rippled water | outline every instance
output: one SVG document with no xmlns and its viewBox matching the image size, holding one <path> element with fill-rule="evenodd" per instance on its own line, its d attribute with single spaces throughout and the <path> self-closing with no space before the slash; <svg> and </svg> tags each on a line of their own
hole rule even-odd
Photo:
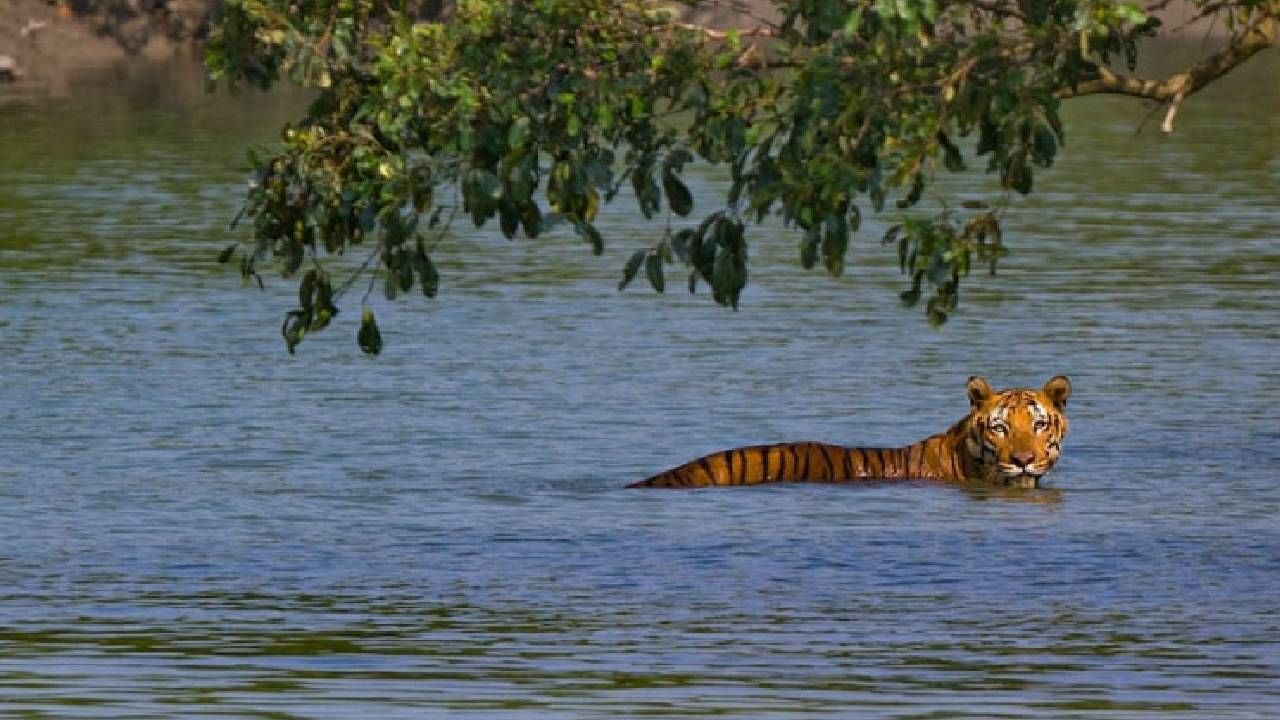
<svg viewBox="0 0 1280 720">
<path fill-rule="evenodd" d="M 442 297 L 377 304 L 388 348 L 376 359 L 358 353 L 352 308 L 289 357 L 277 332 L 293 286 L 269 275 L 267 292 L 241 289 L 235 273 L 213 263 L 243 191 L 242 146 L 264 140 L 297 106 L 287 99 L 180 97 L 172 78 L 144 79 L 120 93 L 7 104 L 0 116 L 0 716 L 78 718 L 766 717 L 979 718 L 1268 718 L 1280 715 L 1280 229 L 1280 66 L 1273 58 L 1186 105 L 1175 137 L 1132 133 L 1146 109 L 1122 100 L 1073 104 L 1067 155 L 1008 220 L 1014 251 L 996 278 L 970 277 L 959 314 L 940 332 L 895 302 L 903 281 L 872 227 L 840 281 L 800 270 L 792 234 L 756 237 L 753 281 L 737 314 L 716 308 L 704 295 L 612 289 L 624 258 L 658 232 L 621 207 L 606 218 L 609 252 L 596 259 L 571 235 L 511 244 L 490 235 L 462 234 L 442 247 Z M 870 445 L 906 443 L 945 426 L 965 412 L 964 380 L 980 372 L 999 385 L 1038 384 L 1057 372 L 1073 377 L 1072 434 L 1049 491 L 1006 499 L 930 485 L 798 486 L 695 492 L 623 491 L 622 485 L 698 454 L 742 443 L 801 438 Z"/>
</svg>

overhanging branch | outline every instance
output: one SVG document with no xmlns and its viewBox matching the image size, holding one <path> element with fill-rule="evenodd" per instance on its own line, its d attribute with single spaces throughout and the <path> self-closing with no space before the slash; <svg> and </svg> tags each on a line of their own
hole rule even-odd
<svg viewBox="0 0 1280 720">
<path fill-rule="evenodd" d="M 1149 99 L 1167 103 L 1168 107 L 1162 129 L 1166 133 L 1172 132 L 1174 118 L 1183 100 L 1245 62 L 1259 52 L 1275 44 L 1280 23 L 1280 13 L 1269 12 L 1253 22 L 1242 32 L 1231 39 L 1225 47 L 1189 67 L 1162 80 L 1156 80 L 1115 73 L 1106 67 L 1098 66 L 1098 77 L 1082 82 L 1078 86 L 1060 91 L 1057 96 L 1064 98 L 1095 94 L 1120 94 Z"/>
</svg>

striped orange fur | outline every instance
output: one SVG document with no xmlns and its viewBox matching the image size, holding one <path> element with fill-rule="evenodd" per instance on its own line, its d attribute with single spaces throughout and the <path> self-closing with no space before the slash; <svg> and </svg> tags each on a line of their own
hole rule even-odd
<svg viewBox="0 0 1280 720">
<path fill-rule="evenodd" d="M 930 480 L 946 482 L 978 482 L 1034 487 L 1060 458 L 1061 443 L 1069 428 L 1064 409 L 1072 387 L 1066 376 L 1055 376 L 1038 390 L 1021 388 L 995 392 L 983 377 L 970 377 L 967 387 L 971 408 L 969 414 L 944 432 L 899 448 L 866 448 L 807 442 L 749 446 L 709 454 L 627 487 L 693 487 L 747 485 L 775 482 L 848 482 L 864 480 Z"/>
</svg>

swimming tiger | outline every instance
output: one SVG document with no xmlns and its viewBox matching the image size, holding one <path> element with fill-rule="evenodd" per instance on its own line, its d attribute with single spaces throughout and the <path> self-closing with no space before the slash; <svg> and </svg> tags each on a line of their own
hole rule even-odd
<svg viewBox="0 0 1280 720">
<path fill-rule="evenodd" d="M 966 383 L 971 412 L 947 430 L 908 446 L 896 448 L 858 448 L 814 442 L 785 443 L 744 447 L 713 453 L 626 487 L 697 487 L 727 485 L 751 485 L 769 482 L 843 482 L 867 480 L 930 480 L 960 483 L 986 483 L 1022 487 L 1036 487 L 1040 478 L 1057 463 L 1068 427 L 1065 408 L 1071 389 L 1069 378 L 1059 375 L 1048 380 L 1040 390 L 1020 388 L 996 392 L 983 377 L 973 376 Z"/>
</svg>

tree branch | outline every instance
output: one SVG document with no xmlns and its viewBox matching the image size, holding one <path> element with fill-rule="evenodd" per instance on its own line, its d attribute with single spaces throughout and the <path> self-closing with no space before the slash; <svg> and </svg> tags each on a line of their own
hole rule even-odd
<svg viewBox="0 0 1280 720">
<path fill-rule="evenodd" d="M 1166 102 L 1169 107 L 1161 129 L 1168 134 L 1173 130 L 1172 123 L 1183 100 L 1240 65 L 1259 52 L 1270 47 L 1276 42 L 1280 20 L 1280 15 L 1267 12 L 1252 23 L 1240 34 L 1232 38 L 1225 47 L 1191 66 L 1162 80 L 1155 80 L 1118 74 L 1103 66 L 1097 67 L 1098 77 L 1081 83 L 1077 87 L 1060 90 L 1057 97 L 1066 98 L 1094 94 L 1120 94 Z"/>
<path fill-rule="evenodd" d="M 748 29 L 738 30 L 718 30 L 695 24 L 679 22 L 674 22 L 673 26 L 683 29 L 700 33 L 712 40 L 725 40 L 731 33 L 735 33 L 740 37 L 777 37 L 777 33 L 771 28 L 760 26 Z"/>
</svg>

